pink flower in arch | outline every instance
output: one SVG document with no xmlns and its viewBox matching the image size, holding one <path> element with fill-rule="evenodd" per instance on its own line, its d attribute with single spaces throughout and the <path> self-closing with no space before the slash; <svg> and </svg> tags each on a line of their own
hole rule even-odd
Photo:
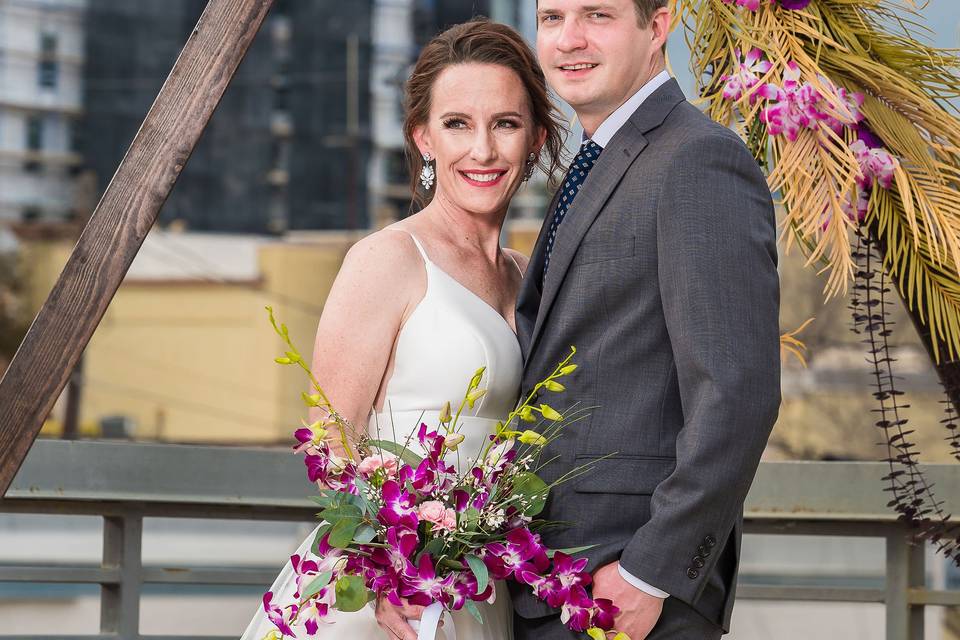
<svg viewBox="0 0 960 640">
<path fill-rule="evenodd" d="M 739 100 L 747 93 L 750 97 L 750 103 L 754 102 L 757 97 L 756 93 L 751 91 L 760 81 L 760 76 L 766 74 L 772 67 L 771 63 L 763 58 L 763 52 L 758 48 L 752 48 L 740 63 L 741 53 L 739 49 L 735 50 L 735 55 L 738 61 L 734 72 L 721 78 L 725 83 L 723 91 L 723 97 L 729 100 Z"/>
</svg>

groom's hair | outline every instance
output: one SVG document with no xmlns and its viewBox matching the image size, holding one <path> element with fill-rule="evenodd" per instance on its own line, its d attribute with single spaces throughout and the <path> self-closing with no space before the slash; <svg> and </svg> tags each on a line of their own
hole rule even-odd
<svg viewBox="0 0 960 640">
<path fill-rule="evenodd" d="M 655 12 L 660 9 L 668 6 L 670 0 L 634 0 L 635 9 L 639 25 L 644 29 L 648 26 Z"/>
<path fill-rule="evenodd" d="M 521 81 L 527 94 L 535 127 L 544 127 L 547 133 L 545 143 L 537 163 L 550 179 L 560 165 L 566 128 L 563 119 L 549 96 L 545 77 L 533 51 L 521 35 L 511 27 L 481 17 L 452 27 L 436 36 L 424 47 L 406 84 L 404 134 L 414 202 L 422 206 L 429 202 L 435 190 L 428 192 L 418 189 L 423 162 L 413 136 L 415 130 L 428 122 L 431 106 L 432 88 L 440 74 L 449 66 L 471 63 L 499 65 L 512 70 Z"/>
</svg>

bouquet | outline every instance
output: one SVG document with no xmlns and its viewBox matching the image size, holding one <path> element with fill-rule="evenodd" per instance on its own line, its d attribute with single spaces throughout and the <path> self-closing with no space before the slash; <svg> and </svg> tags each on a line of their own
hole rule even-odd
<svg viewBox="0 0 960 640">
<path fill-rule="evenodd" d="M 278 325 L 269 306 L 270 323 L 290 349 L 276 363 L 301 366 L 311 379 L 314 394 L 303 393 L 305 404 L 321 409 L 322 419 L 296 430 L 294 450 L 303 454 L 309 480 L 323 487 L 313 499 L 320 507 L 320 525 L 311 550 L 316 560 L 295 555 L 289 560 L 298 580 L 294 602 L 275 602 L 273 592 L 265 593 L 262 606 L 281 637 L 295 637 L 292 625 L 297 622 L 312 637 L 332 609 L 353 613 L 379 597 L 399 606 L 402 598 L 426 608 L 422 627 L 436 624 L 442 612 L 464 609 L 482 622 L 476 603 L 493 599 L 493 580 L 512 580 L 529 586 L 537 597 L 558 610 L 567 628 L 603 640 L 612 629 L 618 609 L 609 599 L 592 598 L 587 589 L 591 582 L 586 559 L 571 556 L 588 548 L 548 550 L 535 530 L 548 523 L 535 519 L 544 507 L 550 487 L 586 471 L 580 466 L 549 485 L 537 475 L 542 447 L 558 436 L 569 421 L 547 404 L 532 405 L 539 391 L 563 392 L 560 379 L 576 370 L 575 349 L 498 425 L 460 473 L 447 457 L 461 454 L 460 415 L 483 395 L 483 369 L 476 370 L 456 411 L 447 403 L 434 426 L 423 423 L 407 441 L 397 442 L 356 432 L 336 411 L 290 339 L 286 325 Z M 331 438 L 339 442 L 343 455 L 337 455 L 330 447 Z M 540 421 L 544 423 L 537 432 L 520 426 Z M 614 640 L 629 640 L 624 633 L 616 633 Z"/>
</svg>

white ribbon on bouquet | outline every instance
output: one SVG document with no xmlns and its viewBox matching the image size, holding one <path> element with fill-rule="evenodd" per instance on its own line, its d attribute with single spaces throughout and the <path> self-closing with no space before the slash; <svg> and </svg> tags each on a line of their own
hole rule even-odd
<svg viewBox="0 0 960 640">
<path fill-rule="evenodd" d="M 444 623 L 444 630 L 447 640 L 456 640 L 456 634 L 453 620 L 451 615 L 444 608 L 442 604 L 438 602 L 434 602 L 425 608 L 419 622 L 415 620 L 408 621 L 414 629 L 418 631 L 418 640 L 435 640 L 437 631 L 441 617 L 445 616 Z"/>
</svg>

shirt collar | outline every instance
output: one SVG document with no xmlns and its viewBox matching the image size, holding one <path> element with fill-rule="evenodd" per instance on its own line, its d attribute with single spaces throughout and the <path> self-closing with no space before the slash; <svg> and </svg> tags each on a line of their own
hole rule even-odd
<svg viewBox="0 0 960 640">
<path fill-rule="evenodd" d="M 623 104 L 605 119 L 590 138 L 602 148 L 607 146 L 613 137 L 647 98 L 657 89 L 671 79 L 669 73 L 664 69 L 651 79 Z M 586 134 L 583 141 L 587 139 Z"/>
</svg>

